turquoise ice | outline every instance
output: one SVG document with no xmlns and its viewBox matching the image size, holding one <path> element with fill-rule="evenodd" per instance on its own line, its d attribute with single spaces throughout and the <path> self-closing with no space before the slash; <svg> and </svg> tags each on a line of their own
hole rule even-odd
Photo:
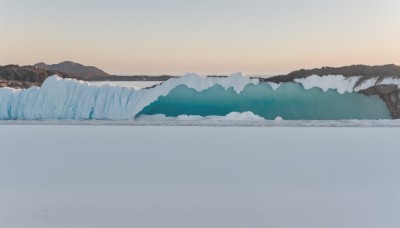
<svg viewBox="0 0 400 228">
<path fill-rule="evenodd" d="M 329 120 L 352 119 L 390 119 L 391 115 L 384 101 L 375 96 L 367 96 L 357 93 L 348 93 L 340 94 L 335 90 L 330 89 L 324 93 L 319 87 L 306 90 L 299 84 L 295 83 L 284 83 L 274 91 L 268 83 L 261 83 L 257 85 L 250 84 L 246 86 L 242 92 L 238 94 L 231 88 L 225 89 L 218 85 L 216 85 L 206 90 L 200 92 L 182 85 L 175 88 L 166 97 L 161 97 L 156 101 L 143 109 L 139 114 L 151 115 L 156 114 L 164 114 L 167 116 L 190 115 L 198 115 L 203 116 L 216 115 L 223 116 L 233 112 L 241 112 L 250 111 L 257 115 L 269 119 L 274 119 L 278 116 L 288 120 Z"/>
</svg>

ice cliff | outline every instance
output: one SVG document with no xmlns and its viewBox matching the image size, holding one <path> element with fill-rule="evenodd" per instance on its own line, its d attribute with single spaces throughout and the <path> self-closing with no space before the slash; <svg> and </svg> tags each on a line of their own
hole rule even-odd
<svg viewBox="0 0 400 228">
<path fill-rule="evenodd" d="M 111 120 L 132 119 L 145 107 L 155 101 L 161 96 L 165 96 L 177 86 L 182 85 L 192 88 L 199 92 L 215 85 L 219 85 L 225 89 L 232 88 L 239 94 L 247 84 L 252 84 L 256 85 L 259 83 L 258 79 L 251 79 L 244 76 L 240 73 L 234 74 L 227 78 L 207 78 L 191 73 L 179 78 L 173 78 L 151 89 L 137 90 L 130 88 L 107 86 L 98 87 L 92 86 L 87 82 L 70 79 L 63 79 L 57 76 L 48 77 L 41 87 L 32 87 L 28 89 L 18 89 L 4 88 L 0 89 L 0 119 L 21 119 L 25 120 L 42 119 L 107 119 Z"/>
<path fill-rule="evenodd" d="M 177 87 L 182 85 L 199 92 L 209 89 L 217 85 L 226 90 L 232 89 L 236 94 L 240 94 L 248 85 L 258 86 L 260 82 L 259 79 L 253 79 L 246 77 L 240 73 L 233 74 L 226 78 L 220 77 L 204 77 L 191 73 L 179 78 L 172 78 L 153 88 L 137 90 L 132 88 L 128 88 L 111 86 L 104 86 L 100 87 L 91 85 L 87 82 L 70 79 L 65 79 L 55 76 L 47 78 L 41 87 L 32 87 L 28 89 L 22 89 L 0 88 L 0 119 L 19 119 L 24 120 L 47 119 L 94 119 L 117 120 L 133 119 L 146 107 L 157 101 L 160 97 L 164 97 Z M 372 77 L 361 81 L 361 77 L 345 77 L 338 75 L 319 76 L 315 75 L 305 78 L 295 79 L 294 82 L 301 84 L 305 90 L 317 87 L 324 91 L 331 89 L 335 90 L 340 94 L 357 92 L 371 88 L 378 85 L 389 85 L 396 86 L 397 90 L 400 85 L 400 79 L 394 77 L 378 78 Z M 284 83 L 278 83 L 267 82 L 273 91 L 278 90 Z M 372 91 L 370 95 L 374 95 L 374 91 Z M 397 99 L 393 106 L 397 105 Z M 250 96 L 259 96 L 254 94 Z"/>
</svg>

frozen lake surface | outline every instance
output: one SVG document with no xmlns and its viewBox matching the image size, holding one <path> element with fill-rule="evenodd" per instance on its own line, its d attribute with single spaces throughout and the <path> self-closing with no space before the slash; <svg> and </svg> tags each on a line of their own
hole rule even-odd
<svg viewBox="0 0 400 228">
<path fill-rule="evenodd" d="M 400 158 L 399 141 L 400 129 L 387 124 L 380 127 L 357 128 L 339 124 L 340 128 L 314 127 L 294 127 L 285 121 L 276 123 L 287 127 L 213 127 L 191 126 L 108 126 L 113 122 L 69 122 L 77 125 L 62 125 L 58 122 L 5 122 L 0 125 L 0 227 L 14 228 L 21 227 L 39 228 L 68 227 L 169 227 L 173 228 L 212 227 L 264 227 L 344 228 L 351 227 L 400 228 Z"/>
</svg>

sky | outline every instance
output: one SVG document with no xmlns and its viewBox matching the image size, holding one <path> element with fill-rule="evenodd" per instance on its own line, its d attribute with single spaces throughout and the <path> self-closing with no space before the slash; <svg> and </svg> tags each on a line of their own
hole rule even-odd
<svg viewBox="0 0 400 228">
<path fill-rule="evenodd" d="M 271 75 L 287 73 L 296 69 L 357 64 L 377 65 L 394 63 L 400 65 L 400 0 L 394 0 L 280 0 L 204 0 L 200 1 L 186 0 L 115 0 L 111 1 L 77 0 L 0 0 L 0 65 L 12 64 L 27 65 L 43 62 L 50 64 L 68 60 L 98 67 L 109 73 L 125 75 L 136 74 L 170 74 L 179 75 L 189 72 L 196 72 L 202 74 L 226 74 L 236 72 L 242 72 L 248 75 Z"/>
</svg>

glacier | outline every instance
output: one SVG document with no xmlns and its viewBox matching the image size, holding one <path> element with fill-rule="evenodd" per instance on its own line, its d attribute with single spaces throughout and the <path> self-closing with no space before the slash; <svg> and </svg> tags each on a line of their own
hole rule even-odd
<svg viewBox="0 0 400 228">
<path fill-rule="evenodd" d="M 22 89 L 0 88 L 0 120 L 38 120 L 42 119 L 101 120 L 133 120 L 142 115 L 151 115 L 162 114 L 166 116 L 218 116 L 225 116 L 231 113 L 251 113 L 262 118 L 274 120 L 278 116 L 286 120 L 305 119 L 311 120 L 336 119 L 391 119 L 390 113 L 384 102 L 376 96 L 365 96 L 356 92 L 375 85 L 390 84 L 400 85 L 400 79 L 394 77 L 380 78 L 371 78 L 356 84 L 362 76 L 346 77 L 338 75 L 319 76 L 315 75 L 285 83 L 260 82 L 259 79 L 246 77 L 240 73 L 233 74 L 226 78 L 218 77 L 204 77 L 194 73 L 190 73 L 178 78 L 172 78 L 152 88 L 140 89 L 106 85 L 102 86 L 96 86 L 86 82 L 73 79 L 63 79 L 57 76 L 53 76 L 46 79 L 41 87 L 32 87 L 28 89 Z"/>
<path fill-rule="evenodd" d="M 143 89 L 137 90 L 133 88 L 127 88 L 107 85 L 103 86 L 92 86 L 90 83 L 73 79 L 63 79 L 57 76 L 53 76 L 46 79 L 41 87 L 34 87 L 22 90 L 7 88 L 0 89 L 0 119 L 21 119 L 25 120 L 46 119 L 102 119 L 111 120 L 132 119 L 145 107 L 155 101 L 161 96 L 165 96 L 172 90 L 179 85 L 184 85 L 199 92 L 218 84 L 226 89 L 231 88 L 239 94 L 247 84 L 252 84 L 257 85 L 259 80 L 246 78 L 240 73 L 233 74 L 228 78 L 208 78 L 192 73 L 190 73 L 180 78 L 174 78 L 164 82 L 152 89 Z"/>
</svg>

